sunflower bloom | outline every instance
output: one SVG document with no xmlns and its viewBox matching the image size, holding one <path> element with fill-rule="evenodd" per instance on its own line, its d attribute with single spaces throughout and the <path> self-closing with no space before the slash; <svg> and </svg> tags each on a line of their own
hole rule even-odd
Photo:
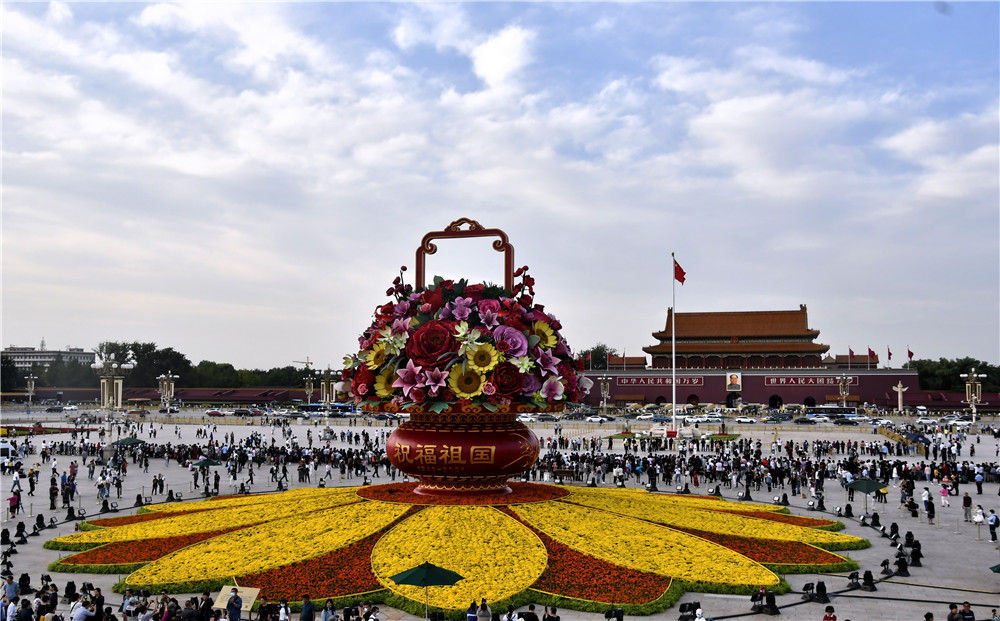
<svg viewBox="0 0 1000 621">
<path fill-rule="evenodd" d="M 532 325 L 531 330 L 531 334 L 539 338 L 539 346 L 547 348 L 552 348 L 557 344 L 558 340 L 552 328 L 546 323 L 542 321 L 535 321 Z"/>
<path fill-rule="evenodd" d="M 395 378 L 394 377 L 393 368 L 388 367 L 378 375 L 374 383 L 374 387 L 376 394 L 379 398 L 387 398 L 391 396 L 394 389 L 392 385 Z"/>
<path fill-rule="evenodd" d="M 372 348 L 368 355 L 366 363 L 369 369 L 376 371 L 386 362 L 387 356 L 386 348 L 384 343 L 376 343 Z"/>
<path fill-rule="evenodd" d="M 492 370 L 499 363 L 499 353 L 491 344 L 482 344 L 469 352 L 468 357 L 468 363 L 471 368 L 482 373 Z"/>
<path fill-rule="evenodd" d="M 480 395 L 485 381 L 484 376 L 472 368 L 464 369 L 460 365 L 455 365 L 452 369 L 450 373 L 448 382 L 451 389 L 459 399 L 468 399 Z"/>
</svg>

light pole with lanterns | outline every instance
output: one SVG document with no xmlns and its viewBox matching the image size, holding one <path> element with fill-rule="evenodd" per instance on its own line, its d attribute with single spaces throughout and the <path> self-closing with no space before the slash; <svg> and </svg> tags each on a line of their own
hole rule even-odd
<svg viewBox="0 0 1000 621">
<path fill-rule="evenodd" d="M 313 385 L 314 379 L 311 367 L 314 363 L 306 356 L 304 361 L 292 361 L 295 363 L 304 365 L 305 373 L 305 390 L 307 398 L 307 404 L 311 404 L 311 396 L 313 392 L 314 384 Z"/>
<path fill-rule="evenodd" d="M 112 353 L 100 363 L 95 363 L 90 366 L 97 371 L 100 377 L 101 399 L 101 407 L 105 409 L 121 409 L 123 397 L 123 382 L 125 373 L 136 366 L 127 354 L 125 362 L 120 363 L 116 361 L 115 353 Z"/>
<path fill-rule="evenodd" d="M 161 409 L 167 409 L 169 414 L 169 406 L 174 398 L 174 393 L 175 383 L 179 376 L 173 375 L 171 371 L 157 377 L 158 383 L 158 388 L 160 395 Z"/>
<path fill-rule="evenodd" d="M 984 374 L 977 374 L 975 368 L 972 368 L 970 372 L 965 374 L 960 374 L 960 377 L 964 379 L 966 384 L 966 399 L 962 402 L 970 405 L 972 417 L 972 423 L 975 424 L 977 413 L 976 408 L 978 404 L 982 404 L 981 397 L 982 384 L 979 380 L 988 377 Z"/>
<path fill-rule="evenodd" d="M 846 408 L 847 406 L 847 400 L 849 395 L 850 389 L 851 378 L 843 373 L 839 379 L 839 394 L 841 403 L 841 407 Z"/>
<path fill-rule="evenodd" d="M 336 375 L 329 366 L 324 370 L 320 376 L 320 388 L 321 402 L 325 405 L 329 405 L 336 401 Z"/>
<path fill-rule="evenodd" d="M 600 408 L 603 416 L 607 413 L 608 402 L 610 395 L 610 383 L 613 378 L 610 376 L 604 375 L 597 378 L 600 384 L 601 394 Z"/>
<path fill-rule="evenodd" d="M 28 404 L 27 413 L 30 414 L 31 410 L 33 396 L 35 392 L 35 382 L 39 378 L 30 373 L 26 376 L 27 386 Z"/>
</svg>

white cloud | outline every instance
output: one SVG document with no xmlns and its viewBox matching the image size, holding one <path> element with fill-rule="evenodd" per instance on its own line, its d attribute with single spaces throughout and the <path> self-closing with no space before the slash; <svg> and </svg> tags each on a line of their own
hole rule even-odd
<svg viewBox="0 0 1000 621">
<path fill-rule="evenodd" d="M 473 49 L 471 55 L 473 60 L 475 73 L 491 88 L 508 86 L 521 70 L 531 62 L 530 46 L 534 38 L 534 33 L 522 27 L 509 26 Z"/>
</svg>

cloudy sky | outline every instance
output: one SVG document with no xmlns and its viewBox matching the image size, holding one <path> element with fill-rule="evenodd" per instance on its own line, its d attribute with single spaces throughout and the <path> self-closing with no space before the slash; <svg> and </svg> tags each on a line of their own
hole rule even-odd
<svg viewBox="0 0 1000 621">
<path fill-rule="evenodd" d="M 3 10 L 2 344 L 94 347 L 100 340 L 143 340 L 177 348 L 192 357 L 268 368 L 304 358 L 335 365 L 350 350 L 401 264 L 410 265 L 421 235 L 465 215 L 506 230 L 537 281 L 537 300 L 561 318 L 570 344 L 580 349 L 599 340 L 637 354 L 663 324 L 670 297 L 669 252 L 675 252 L 689 279 L 678 291 L 679 311 L 791 309 L 807 303 L 810 323 L 835 353 L 890 346 L 900 362 L 908 344 L 919 357 L 971 355 L 998 361 L 998 4 L 445 4 L 7 4 Z M 499 281 L 501 260 L 484 242 L 444 243 L 428 263 L 429 272 Z"/>
</svg>

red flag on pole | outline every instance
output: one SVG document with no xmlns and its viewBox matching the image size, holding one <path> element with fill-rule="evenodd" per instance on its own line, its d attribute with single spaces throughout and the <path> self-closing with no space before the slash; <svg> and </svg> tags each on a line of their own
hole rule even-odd
<svg viewBox="0 0 1000 621">
<path fill-rule="evenodd" d="M 869 347 L 868 350 L 868 357 L 870 361 L 874 359 L 876 356 L 875 352 Z"/>
<path fill-rule="evenodd" d="M 912 361 L 913 357 L 914 357 L 914 353 L 908 348 L 907 350 L 908 360 Z"/>
<path fill-rule="evenodd" d="M 887 360 L 891 361 L 892 357 L 892 353 L 890 348 L 887 347 Z"/>
<path fill-rule="evenodd" d="M 849 361 L 851 361 L 855 355 L 852 349 L 849 348 Z"/>
<path fill-rule="evenodd" d="M 676 260 L 673 261 L 674 269 L 674 279 L 679 282 L 683 285 L 685 281 L 685 272 Z"/>
</svg>

